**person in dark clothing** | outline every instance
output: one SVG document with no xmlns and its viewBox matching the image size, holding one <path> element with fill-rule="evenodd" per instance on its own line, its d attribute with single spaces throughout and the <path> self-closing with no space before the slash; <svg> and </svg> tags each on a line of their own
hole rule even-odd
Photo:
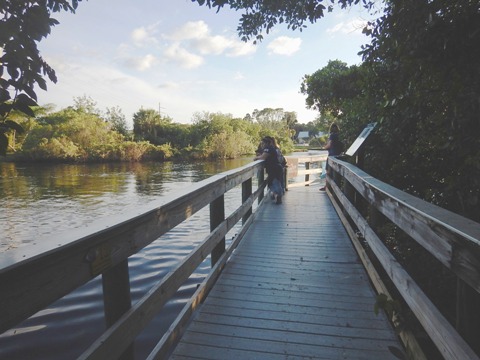
<svg viewBox="0 0 480 360">
<path fill-rule="evenodd" d="M 339 138 L 339 134 L 340 130 L 337 124 L 336 123 L 332 123 L 330 127 L 329 133 L 329 137 L 327 143 L 323 149 L 328 150 L 328 154 L 329 156 L 333 156 L 340 155 L 343 150 L 342 147 L 343 147 L 341 142 Z"/>
<path fill-rule="evenodd" d="M 285 177 L 285 173 L 287 165 L 287 164 L 286 160 L 281 151 L 279 146 L 276 141 L 274 137 L 271 137 L 267 136 L 267 137 L 270 141 L 271 144 L 276 150 L 278 161 L 282 167 L 282 174 L 281 178 L 282 190 L 282 194 L 285 194 L 286 185 L 285 182 L 286 178 Z"/>
<path fill-rule="evenodd" d="M 276 203 L 279 204 L 282 202 L 282 197 L 283 191 L 282 184 L 283 168 L 278 159 L 277 150 L 272 143 L 271 138 L 267 137 L 262 139 L 262 153 L 256 156 L 253 160 L 265 160 L 265 167 L 268 175 L 267 182 L 269 188 Z"/>
</svg>

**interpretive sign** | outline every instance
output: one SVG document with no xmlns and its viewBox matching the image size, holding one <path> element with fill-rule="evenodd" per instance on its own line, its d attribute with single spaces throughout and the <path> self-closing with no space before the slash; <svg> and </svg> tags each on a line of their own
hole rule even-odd
<svg viewBox="0 0 480 360">
<path fill-rule="evenodd" d="M 345 154 L 349 156 L 353 156 L 357 152 L 360 147 L 376 126 L 376 123 L 369 123 L 364 129 L 361 133 L 352 144 L 346 152 Z"/>
</svg>

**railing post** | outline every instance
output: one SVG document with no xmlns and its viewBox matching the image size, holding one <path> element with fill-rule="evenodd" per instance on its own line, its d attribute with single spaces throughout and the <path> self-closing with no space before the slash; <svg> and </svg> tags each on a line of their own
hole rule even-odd
<svg viewBox="0 0 480 360">
<path fill-rule="evenodd" d="M 338 187 L 340 188 L 344 187 L 342 185 L 342 176 L 339 172 L 335 171 L 332 167 L 329 167 L 329 175 L 330 173 L 333 179 L 333 180 Z"/>
<path fill-rule="evenodd" d="M 252 179 L 250 178 L 242 183 L 242 205 L 249 198 L 252 193 Z M 246 224 L 245 223 L 252 214 L 252 207 L 250 207 L 250 208 L 242 218 L 242 224 Z"/>
<path fill-rule="evenodd" d="M 108 327 L 112 326 L 121 316 L 131 308 L 131 299 L 129 275 L 128 260 L 127 258 L 115 266 L 105 271 L 102 275 L 103 296 L 106 325 Z M 134 360 L 134 347 L 132 343 L 125 351 L 120 358 L 122 360 Z"/>
<path fill-rule="evenodd" d="M 225 218 L 224 195 L 222 195 L 210 203 L 210 231 L 213 231 Z M 213 250 L 211 254 L 211 266 L 213 267 L 225 251 L 225 237 L 219 242 L 219 243 Z"/>
<path fill-rule="evenodd" d="M 263 168 L 257 172 L 257 179 L 258 187 L 259 187 L 263 184 L 264 180 L 264 168 Z M 258 199 L 258 205 L 263 199 L 264 195 L 264 191 L 263 191 L 259 194 Z"/>
<path fill-rule="evenodd" d="M 309 183 L 309 174 L 305 174 L 305 184 L 306 182 L 305 186 L 309 186 L 308 181 Z M 305 162 L 305 169 L 308 170 L 310 169 L 310 162 Z"/>
</svg>

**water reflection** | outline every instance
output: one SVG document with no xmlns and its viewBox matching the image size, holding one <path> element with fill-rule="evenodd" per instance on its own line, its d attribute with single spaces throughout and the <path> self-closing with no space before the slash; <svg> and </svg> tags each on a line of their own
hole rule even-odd
<svg viewBox="0 0 480 360">
<path fill-rule="evenodd" d="M 0 252 L 28 244 L 36 238 L 45 236 L 53 232 L 57 233 L 85 225 L 100 217 L 126 212 L 154 199 L 165 195 L 172 191 L 184 188 L 190 183 L 199 181 L 219 172 L 231 169 L 248 163 L 251 159 L 240 159 L 231 161 L 180 163 L 169 162 L 157 163 L 124 163 L 75 165 L 27 164 L 17 165 L 10 163 L 0 163 L 0 207 L 2 211 L 0 215 Z"/>
</svg>

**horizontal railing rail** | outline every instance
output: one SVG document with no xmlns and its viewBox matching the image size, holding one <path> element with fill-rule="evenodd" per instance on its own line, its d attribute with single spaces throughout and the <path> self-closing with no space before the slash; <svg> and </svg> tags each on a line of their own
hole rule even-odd
<svg viewBox="0 0 480 360">
<path fill-rule="evenodd" d="M 287 187 L 308 186 L 313 183 L 317 179 L 314 177 L 310 178 L 310 175 L 317 175 L 321 176 L 325 170 L 325 166 L 323 166 L 327 159 L 327 153 L 315 155 L 299 156 L 286 156 L 287 163 L 286 174 L 286 179 L 292 179 L 297 178 L 304 177 L 304 181 L 298 181 L 291 183 L 286 182 Z M 299 167 L 299 164 L 304 164 L 304 168 Z"/>
<path fill-rule="evenodd" d="M 330 170 L 327 176 L 328 192 L 353 240 L 364 239 L 406 303 L 415 315 L 431 339 L 445 359 L 478 359 L 478 357 L 464 339 L 435 306 L 414 280 L 395 258 L 384 243 L 375 232 L 374 216 L 367 216 L 371 214 L 380 213 L 412 238 L 478 295 L 480 291 L 480 224 L 412 196 L 374 178 L 353 165 L 332 156 L 328 161 Z M 372 272 L 374 278 L 378 276 L 370 262 L 364 256 L 363 261 Z M 358 251 L 362 251 L 359 240 L 355 242 Z M 480 311 L 477 302 L 475 312 Z M 365 203 L 369 208 L 365 210 Z"/>
</svg>

